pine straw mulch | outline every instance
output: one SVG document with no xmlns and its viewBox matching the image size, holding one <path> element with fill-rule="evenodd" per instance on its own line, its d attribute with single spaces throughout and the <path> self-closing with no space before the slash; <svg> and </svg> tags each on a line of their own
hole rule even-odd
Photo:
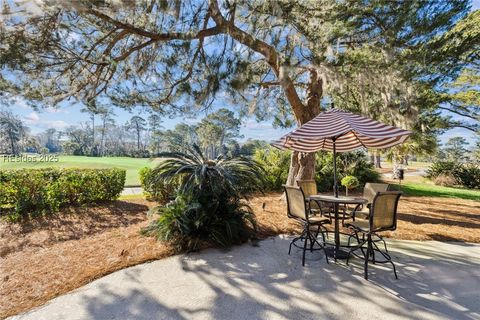
<svg viewBox="0 0 480 320">
<path fill-rule="evenodd" d="M 57 296 L 79 287 L 95 279 L 120 269 L 148 261 L 167 257 L 176 253 L 173 247 L 139 234 L 139 230 L 149 223 L 145 212 L 155 204 L 139 198 L 126 201 L 119 201 L 103 206 L 68 209 L 58 215 L 15 224 L 0 222 L 0 314 L 0 318 L 26 311 L 40 305 Z M 398 230 L 387 236 L 398 239 L 456 241 L 480 242 L 480 203 L 468 200 L 440 198 L 416 197 L 405 197 L 400 201 Z M 290 234 L 299 232 L 298 226 L 286 217 L 286 204 L 282 201 L 279 192 L 256 197 L 249 201 L 257 216 L 260 238 L 286 233 Z"/>
</svg>

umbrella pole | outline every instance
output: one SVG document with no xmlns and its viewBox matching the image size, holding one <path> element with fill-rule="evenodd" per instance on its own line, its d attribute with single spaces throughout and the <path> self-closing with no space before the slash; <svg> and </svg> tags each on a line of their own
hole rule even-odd
<svg viewBox="0 0 480 320">
<path fill-rule="evenodd" d="M 338 191 L 337 174 L 336 155 L 336 138 L 332 138 L 333 144 L 333 160 L 334 178 L 334 196 L 338 198 Z"/>
</svg>

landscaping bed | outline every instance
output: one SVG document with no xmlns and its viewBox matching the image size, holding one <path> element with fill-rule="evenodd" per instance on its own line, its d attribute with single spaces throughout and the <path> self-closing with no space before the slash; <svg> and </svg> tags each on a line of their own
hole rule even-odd
<svg viewBox="0 0 480 320">
<path fill-rule="evenodd" d="M 176 254 L 173 247 L 157 241 L 153 238 L 140 235 L 138 231 L 149 223 L 145 213 L 155 204 L 139 197 L 115 202 L 107 205 L 65 209 L 59 214 L 20 223 L 0 222 L 0 297 L 0 318 L 19 313 L 40 305 L 57 296 L 79 287 L 97 278 L 126 267 Z M 387 236 L 398 239 L 480 242 L 480 202 L 471 200 L 431 197 L 406 196 L 400 200 L 398 229 Z M 296 224 L 286 217 L 286 204 L 280 200 L 280 192 L 254 197 L 250 202 L 257 218 L 260 238 L 286 233 L 298 232 Z"/>
</svg>

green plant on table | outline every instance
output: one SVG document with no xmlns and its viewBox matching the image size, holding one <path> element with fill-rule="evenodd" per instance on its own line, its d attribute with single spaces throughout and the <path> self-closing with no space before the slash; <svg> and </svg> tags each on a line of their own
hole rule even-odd
<svg viewBox="0 0 480 320">
<path fill-rule="evenodd" d="M 166 206 L 156 207 L 153 212 L 158 212 L 161 216 L 143 231 L 147 234 L 154 235 L 163 240 L 173 240 L 181 249 L 197 250 L 203 242 L 211 242 L 224 247 L 244 241 L 250 237 L 256 228 L 254 215 L 250 207 L 243 201 L 249 193 L 262 190 L 263 184 L 263 171 L 258 163 L 250 159 L 242 157 L 226 157 L 220 156 L 214 160 L 205 157 L 198 146 L 194 145 L 185 153 L 164 153 L 159 156 L 166 159 L 152 170 L 153 180 L 166 185 L 178 181 L 179 185 L 176 199 Z"/>
<path fill-rule="evenodd" d="M 345 187 L 346 191 L 346 196 L 348 196 L 348 192 L 349 190 L 357 188 L 359 185 L 359 180 L 354 176 L 344 176 L 341 181 L 341 185 Z"/>
</svg>

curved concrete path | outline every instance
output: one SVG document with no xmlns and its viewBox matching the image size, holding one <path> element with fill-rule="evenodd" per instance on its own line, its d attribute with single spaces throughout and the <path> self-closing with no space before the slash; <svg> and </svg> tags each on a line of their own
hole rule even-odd
<svg viewBox="0 0 480 320">
<path fill-rule="evenodd" d="M 354 261 L 349 268 L 343 263 L 327 265 L 321 252 L 308 253 L 307 267 L 302 268 L 300 251 L 293 252 L 291 256 L 287 255 L 289 238 L 281 236 L 261 241 L 258 246 L 244 245 L 225 251 L 211 249 L 195 254 L 177 256 L 125 269 L 95 281 L 69 294 L 57 298 L 41 308 L 12 318 L 25 320 L 58 319 L 274 319 L 480 319 L 480 245 L 432 242 L 390 241 L 391 252 L 397 262 L 400 280 L 395 280 L 390 269 L 382 267 L 371 267 L 370 282 L 363 279 L 361 261 Z"/>
<path fill-rule="evenodd" d="M 140 187 L 125 187 L 121 194 L 122 196 L 133 195 L 139 195 L 143 194 L 143 189 Z"/>
</svg>

